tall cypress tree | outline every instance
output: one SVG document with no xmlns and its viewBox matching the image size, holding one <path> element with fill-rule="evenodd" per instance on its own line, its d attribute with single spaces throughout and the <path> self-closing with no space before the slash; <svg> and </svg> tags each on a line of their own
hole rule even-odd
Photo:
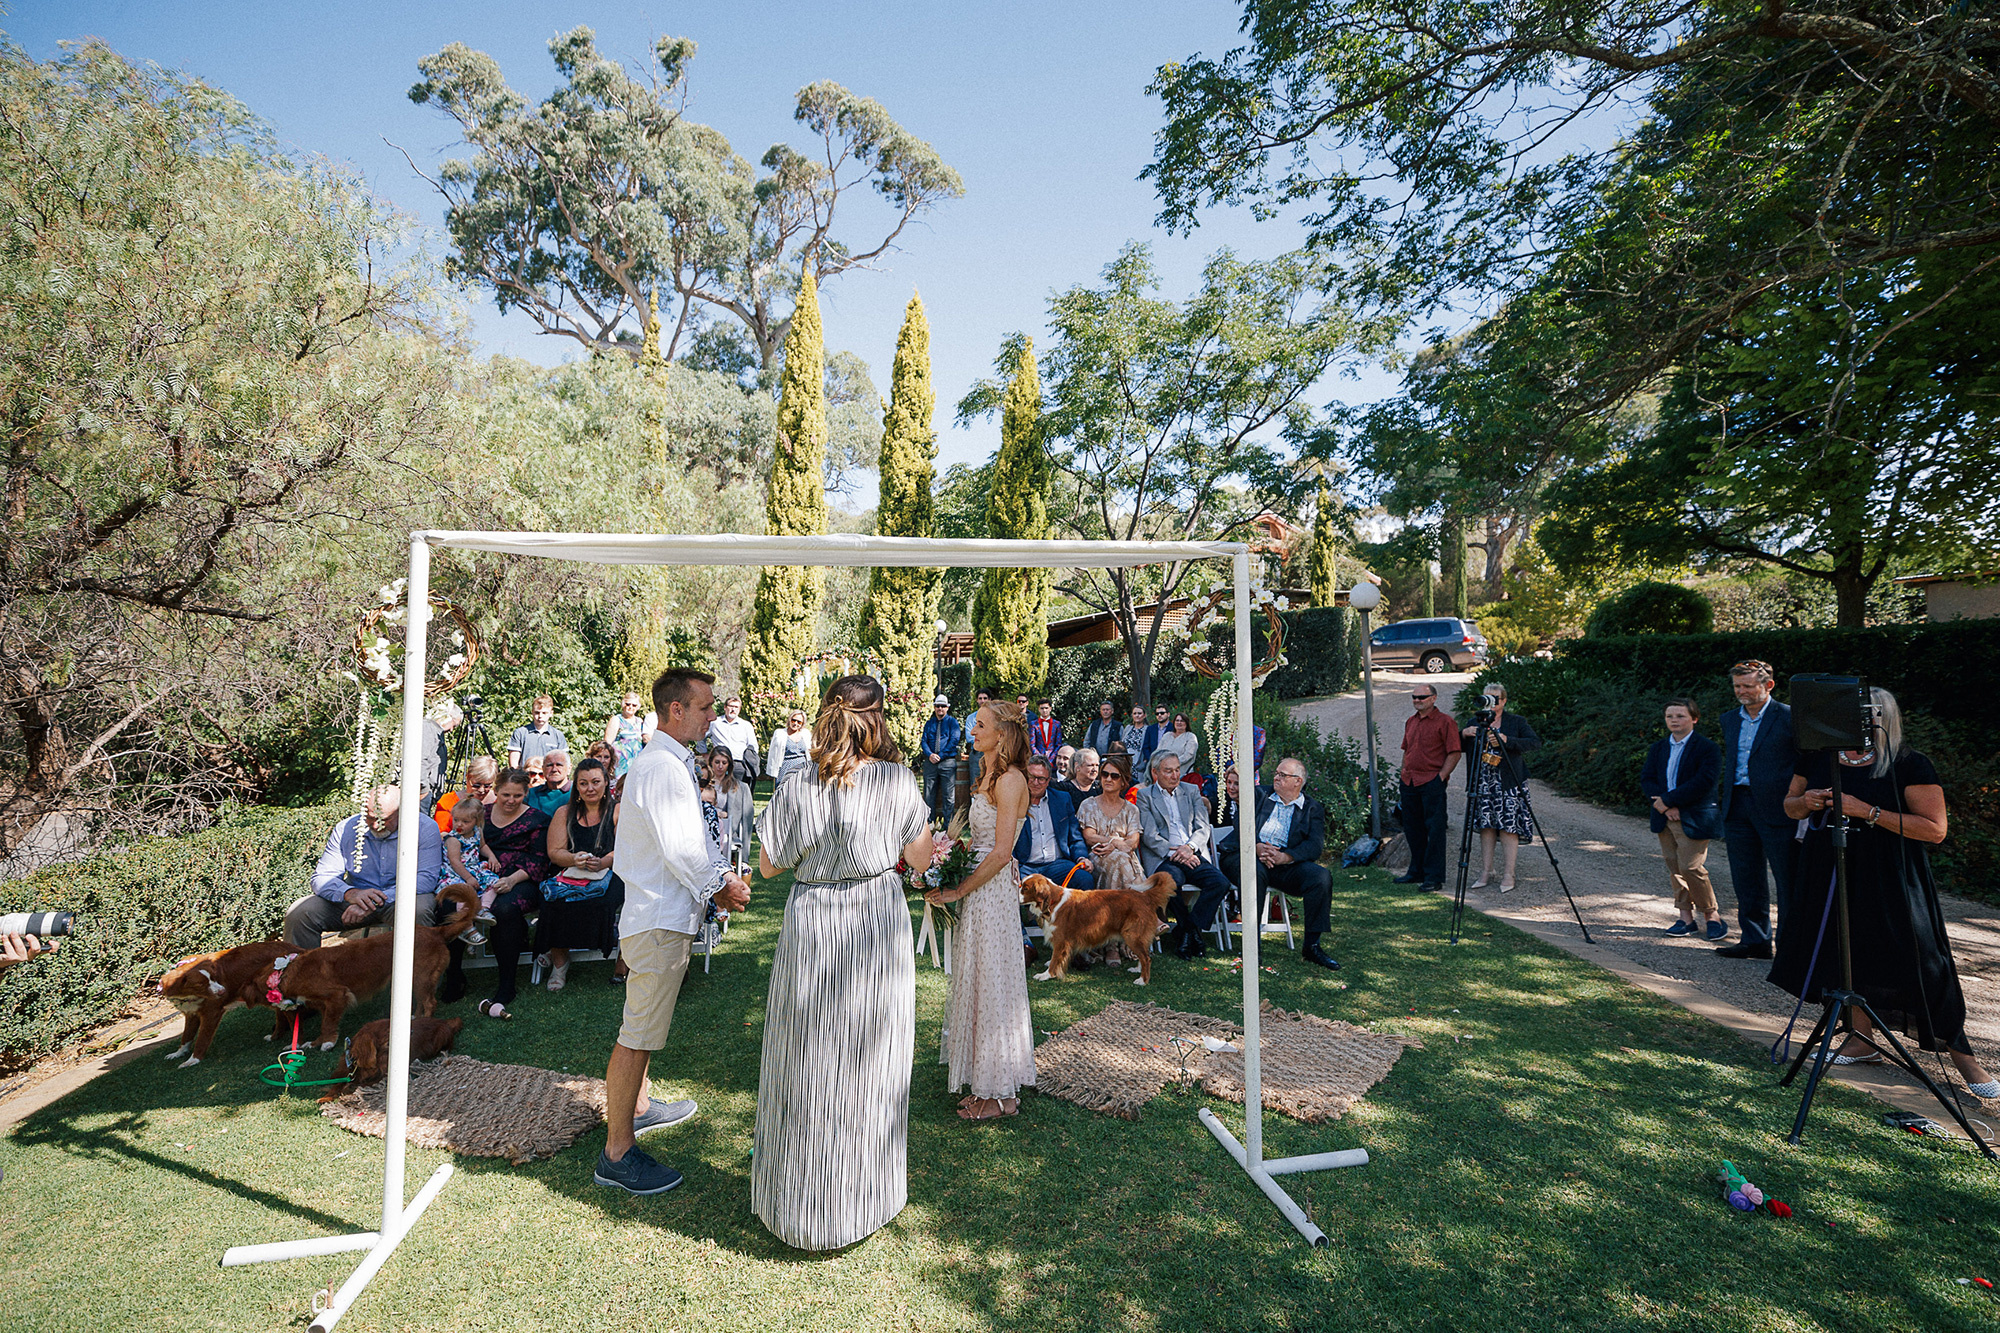
<svg viewBox="0 0 2000 1333">
<path fill-rule="evenodd" d="M 1467 575 L 1465 519 L 1458 510 L 1446 510 L 1441 528 L 1440 539 L 1441 573 L 1447 600 L 1447 614 L 1462 618 L 1469 614 Z"/>
<path fill-rule="evenodd" d="M 826 533 L 825 468 L 827 424 L 823 335 L 814 275 L 808 258 L 785 348 L 774 459 L 767 483 L 767 535 L 818 535 Z M 778 566 L 762 568 L 743 654 L 742 679 L 747 709 L 763 727 L 773 727 L 792 702 L 791 685 L 799 664 L 812 650 L 824 571 L 811 566 Z"/>
<path fill-rule="evenodd" d="M 934 430 L 935 395 L 931 380 L 928 327 L 920 297 L 913 295 L 907 306 L 893 365 L 891 395 L 886 407 L 879 463 L 880 488 L 876 532 L 885 536 L 929 537 L 933 534 Z M 876 567 L 871 574 L 869 597 L 862 610 L 861 645 L 880 654 L 888 697 L 886 712 L 891 733 L 906 753 L 916 753 L 933 694 L 934 623 L 937 611 L 941 569 Z"/>
<path fill-rule="evenodd" d="M 1046 614 L 1051 580 L 1047 569 L 993 569 L 986 573 L 973 607 L 977 683 L 1032 695 L 1045 687 L 1048 663 Z M 996 538 L 1040 540 L 1048 539 L 1047 494 L 1051 470 L 1041 435 L 1041 397 L 1031 338 L 1024 340 L 1017 365 L 1003 398 L 1001 447 L 996 461 L 989 513 L 989 536 Z"/>
<path fill-rule="evenodd" d="M 1336 567 L 1337 550 L 1335 537 L 1334 500 L 1331 488 L 1323 476 L 1318 483 L 1315 518 L 1310 541 L 1308 567 L 1309 583 L 1314 606 L 1329 607 L 1335 606 L 1339 590 Z"/>
</svg>

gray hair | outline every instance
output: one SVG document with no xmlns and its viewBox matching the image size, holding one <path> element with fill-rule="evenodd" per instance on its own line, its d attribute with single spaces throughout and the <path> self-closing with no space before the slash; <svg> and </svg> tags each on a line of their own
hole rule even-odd
<svg viewBox="0 0 2000 1333">
<path fill-rule="evenodd" d="M 1870 687 L 1870 700 L 1879 712 L 1878 728 L 1881 743 L 1877 748 L 1876 760 L 1871 772 L 1872 776 L 1880 777 L 1889 774 L 1894 763 L 1905 751 L 1902 722 L 1899 704 L 1889 691 L 1880 687 Z"/>
<path fill-rule="evenodd" d="M 455 729 L 463 720 L 464 714 L 455 701 L 448 697 L 437 700 L 426 713 L 426 718 L 445 730 Z"/>
<path fill-rule="evenodd" d="M 1074 778 L 1079 765 L 1084 763 L 1087 755 L 1089 763 L 1096 764 L 1101 762 L 1101 756 L 1098 751 L 1091 747 L 1080 747 L 1073 752 L 1070 763 L 1069 776 Z"/>
<path fill-rule="evenodd" d="M 1162 763 L 1171 761 L 1178 767 L 1180 763 L 1179 755 L 1170 750 L 1160 749 L 1154 751 L 1148 762 L 1148 774 L 1156 773 Z"/>
<path fill-rule="evenodd" d="M 1486 683 L 1480 687 L 1482 695 L 1490 694 L 1496 695 L 1504 702 L 1508 697 L 1507 689 L 1503 683 L 1495 680 Z"/>
</svg>

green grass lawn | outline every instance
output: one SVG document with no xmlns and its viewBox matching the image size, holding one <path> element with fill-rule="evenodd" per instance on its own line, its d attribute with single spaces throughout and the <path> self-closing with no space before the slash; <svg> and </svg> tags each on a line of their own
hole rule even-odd
<svg viewBox="0 0 2000 1333">
<path fill-rule="evenodd" d="M 635 1200 L 591 1183 L 601 1130 L 553 1158 L 523 1166 L 469 1158 L 341 1327 L 355 1330 L 694 1329 L 1994 1329 L 2000 1308 L 1959 1276 L 2000 1277 L 2000 1174 L 1968 1148 L 1887 1131 L 1878 1103 L 1839 1088 L 1824 1094 L 1801 1149 L 1783 1143 L 1794 1103 L 1753 1046 L 1503 925 L 1445 944 L 1446 901 L 1395 889 L 1373 872 L 1336 872 L 1336 975 L 1306 968 L 1280 949 L 1263 981 L 1272 1002 L 1414 1036 L 1424 1041 L 1343 1121 L 1317 1128 L 1266 1115 L 1270 1156 L 1365 1146 L 1367 1167 L 1288 1178 L 1331 1245 L 1310 1251 L 1195 1119 L 1200 1097 L 1163 1093 L 1132 1123 L 1029 1094 L 1017 1119 L 969 1127 L 956 1118 L 935 1059 L 947 979 L 920 965 L 909 1206 L 892 1224 L 845 1253 L 802 1255 L 774 1241 L 748 1211 L 749 1160 L 764 994 L 782 890 L 767 885 L 728 937 L 710 975 L 689 974 L 668 1048 L 654 1064 L 656 1095 L 698 1097 L 701 1117 L 647 1141 L 687 1182 L 669 1195 Z M 271 1054 L 265 1015 L 232 1013 L 204 1065 L 184 1072 L 150 1057 L 118 1069 L 23 1124 L 0 1147 L 0 1222 L 10 1271 L 0 1309 L 4 1328 L 227 1330 L 302 1327 L 313 1289 L 345 1280 L 357 1254 L 220 1271 L 225 1246 L 373 1228 L 378 1220 L 382 1143 L 347 1133 L 255 1081 Z M 601 1074 L 621 1001 L 604 965 L 584 965 L 561 996 L 525 991 L 511 1025 L 468 1017 L 462 1054 Z M 1241 990 L 1232 972 L 1162 960 L 1146 991 L 1102 971 L 1030 986 L 1037 1030 L 1056 1030 L 1119 997 L 1234 1017 Z M 1789 1223 L 1730 1211 L 1710 1179 L 1724 1156 L 1799 1212 Z M 445 1156 L 411 1149 L 412 1192 Z M 1214 1107 L 1240 1136 L 1241 1107 Z M 380 1015 L 379 999 L 347 1025 Z"/>
</svg>

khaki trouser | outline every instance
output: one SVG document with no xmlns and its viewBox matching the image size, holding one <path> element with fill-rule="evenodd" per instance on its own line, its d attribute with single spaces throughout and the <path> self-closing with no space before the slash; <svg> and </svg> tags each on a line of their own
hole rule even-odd
<svg viewBox="0 0 2000 1333">
<path fill-rule="evenodd" d="M 1679 821 L 1669 820 L 1667 828 L 1657 834 L 1678 910 L 1692 909 L 1705 916 L 1715 914 L 1718 909 L 1716 897 L 1705 864 L 1711 840 L 1687 838 Z"/>
</svg>

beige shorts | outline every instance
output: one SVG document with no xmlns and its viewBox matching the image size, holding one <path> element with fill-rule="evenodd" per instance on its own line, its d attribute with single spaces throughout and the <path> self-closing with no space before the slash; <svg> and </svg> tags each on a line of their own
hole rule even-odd
<svg viewBox="0 0 2000 1333">
<path fill-rule="evenodd" d="M 693 935 L 665 929 L 653 929 L 620 938 L 620 955 L 629 969 L 622 1022 L 617 1041 L 630 1050 L 659 1051 L 666 1043 L 678 994 L 690 959 Z"/>
</svg>

